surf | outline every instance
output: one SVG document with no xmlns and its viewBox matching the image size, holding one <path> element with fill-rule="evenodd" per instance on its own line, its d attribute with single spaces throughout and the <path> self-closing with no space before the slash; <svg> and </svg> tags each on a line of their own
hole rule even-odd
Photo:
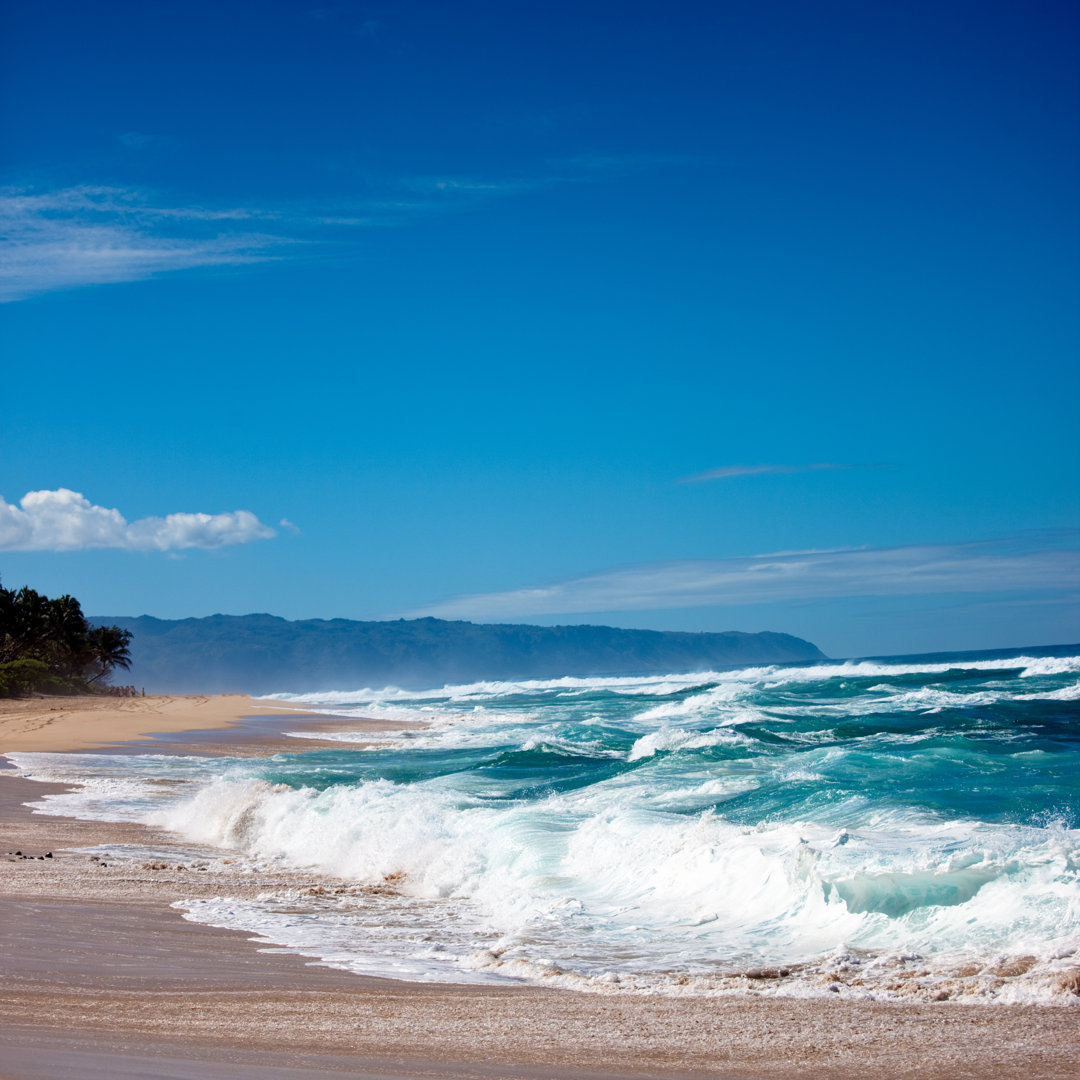
<svg viewBox="0 0 1080 1080">
<path fill-rule="evenodd" d="M 332 900 L 267 892 L 259 901 L 193 900 L 184 906 L 192 918 L 246 930 L 355 971 L 441 981 L 518 978 L 598 992 L 729 993 L 753 985 L 757 992 L 1076 1003 L 1070 980 L 1080 967 L 1080 655 L 1033 651 L 1013 654 L 816 663 L 658 676 L 478 683 L 411 692 L 395 688 L 272 696 L 275 703 L 305 700 L 340 718 L 332 739 L 298 728 L 296 735 L 325 739 L 309 752 L 236 760 L 145 755 L 10 755 L 24 775 L 76 784 L 76 791 L 41 799 L 40 812 L 141 821 L 211 851 L 229 852 L 259 874 L 275 866 L 305 869 L 336 885 Z M 394 721 L 385 730 L 349 729 L 349 717 Z M 372 912 L 381 903 L 388 919 L 379 930 Z"/>
</svg>

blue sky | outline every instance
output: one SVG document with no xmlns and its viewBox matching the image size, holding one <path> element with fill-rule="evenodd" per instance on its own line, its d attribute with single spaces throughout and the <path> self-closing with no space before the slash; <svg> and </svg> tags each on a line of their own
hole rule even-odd
<svg viewBox="0 0 1080 1080">
<path fill-rule="evenodd" d="M 292 618 L 436 615 L 485 621 L 596 622 L 670 629 L 791 631 L 841 656 L 1080 640 L 1080 438 L 1077 434 L 1080 261 L 1078 15 L 1068 3 L 675 3 L 8 3 L 2 11 L 0 341 L 5 359 L 0 458 L 0 571 L 5 585 L 77 594 L 91 613 L 180 616 L 267 611 Z"/>
</svg>

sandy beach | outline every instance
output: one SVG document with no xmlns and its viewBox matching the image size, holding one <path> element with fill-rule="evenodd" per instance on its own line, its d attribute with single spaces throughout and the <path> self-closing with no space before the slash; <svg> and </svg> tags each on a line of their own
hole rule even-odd
<svg viewBox="0 0 1080 1080">
<path fill-rule="evenodd" d="M 245 727 L 245 717 L 276 711 L 271 703 L 255 701 L 247 695 L 225 694 L 221 695 L 156 695 L 121 698 L 105 696 L 61 697 L 0 700 L 0 753 L 72 751 L 147 739 L 164 735 L 193 732 L 208 733 L 231 732 L 234 736 Z M 296 707 L 277 709 L 283 717 L 314 715 Z M 265 753 L 267 746 L 264 723 L 259 743 Z"/>
<path fill-rule="evenodd" d="M 427 986 L 359 976 L 311 963 L 299 954 L 262 948 L 243 934 L 190 923 L 168 905 L 183 898 L 251 895 L 270 887 L 325 889 L 356 887 L 290 870 L 259 880 L 233 872 L 226 857 L 192 864 L 112 854 L 110 844 L 168 849 L 171 839 L 146 828 L 34 815 L 26 806 L 50 788 L 0 772 L 0 1079 L 71 1077 L 310 1077 L 329 1074 L 362 1077 L 865 1077 L 1073 1077 L 1080 1040 L 1080 1009 L 1070 1007 L 861 1002 L 767 997 L 755 992 L 717 998 L 581 994 L 535 986 Z M 269 704 L 240 696 L 41 699 L 0 704 L 0 752 L 77 750 L 128 743 L 165 752 L 262 753 L 315 748 L 281 734 L 302 724 L 315 732 L 341 722 L 292 709 L 274 714 Z"/>
</svg>

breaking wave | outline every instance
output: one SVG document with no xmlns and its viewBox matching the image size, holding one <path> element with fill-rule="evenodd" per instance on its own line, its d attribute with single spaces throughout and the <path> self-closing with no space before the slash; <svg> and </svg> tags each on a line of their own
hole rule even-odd
<svg viewBox="0 0 1080 1080">
<path fill-rule="evenodd" d="M 238 760 L 139 755 L 9 755 L 27 776 L 78 783 L 78 790 L 42 799 L 42 812 L 142 821 L 171 831 L 184 841 L 239 853 L 256 872 L 275 865 L 303 868 L 336 885 L 317 897 L 270 891 L 257 901 L 222 898 L 186 902 L 191 918 L 247 930 L 353 970 L 418 979 L 462 980 L 520 978 L 597 992 L 729 993 L 752 987 L 766 993 L 1077 1003 L 1080 980 L 1080 656 L 1026 656 L 934 661 L 860 661 L 641 678 L 487 682 L 420 692 L 389 689 L 272 698 L 319 703 L 342 717 L 339 741 L 294 755 Z M 395 722 L 385 730 L 349 731 L 350 716 Z"/>
</svg>

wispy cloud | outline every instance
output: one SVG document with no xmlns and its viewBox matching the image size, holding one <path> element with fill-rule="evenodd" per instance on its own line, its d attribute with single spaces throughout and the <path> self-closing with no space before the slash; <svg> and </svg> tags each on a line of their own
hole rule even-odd
<svg viewBox="0 0 1080 1080">
<path fill-rule="evenodd" d="M 122 132 L 116 136 L 118 142 L 129 149 L 134 150 L 141 150 L 163 142 L 160 136 L 134 131 Z"/>
<path fill-rule="evenodd" d="M 487 197 L 517 193 L 536 189 L 557 182 L 551 179 L 535 179 L 523 178 L 499 180 L 449 176 L 418 176 L 404 179 L 399 183 L 403 190 L 430 196 L 450 196 L 459 195 Z"/>
<path fill-rule="evenodd" d="M 549 585 L 506 592 L 462 596 L 410 613 L 415 615 L 492 620 L 533 616 L 792 602 L 842 597 L 1063 590 L 1080 586 L 1080 533 L 1070 531 L 1050 537 L 1025 537 L 965 544 L 912 546 L 883 549 L 858 548 L 720 559 L 653 563 L 610 570 Z"/>
<path fill-rule="evenodd" d="M 885 468 L 890 467 L 884 463 L 864 464 L 842 463 L 813 463 L 797 465 L 776 464 L 772 465 L 739 465 L 723 466 L 680 479 L 677 483 L 684 484 L 699 483 L 740 477 L 773 474 L 787 474 L 807 472 L 872 468 Z"/>
<path fill-rule="evenodd" d="M 358 230 L 403 225 L 423 217 L 474 208 L 484 202 L 558 185 L 593 181 L 599 172 L 617 170 L 616 164 L 580 163 L 532 176 L 489 178 L 461 176 L 417 176 L 367 181 L 365 194 L 354 199 L 289 206 L 224 206 L 188 205 L 133 188 L 105 185 L 79 185 L 56 189 L 0 188 L 0 233 L 6 241 L 0 250 L 0 301 L 13 301 L 51 290 L 134 281 L 165 273 L 207 267 L 252 265 L 299 254 L 340 253 L 342 240 L 354 237 Z M 130 132 L 118 137 L 128 147 L 145 146 L 153 137 Z"/>
<path fill-rule="evenodd" d="M 0 300 L 15 300 L 46 291 L 86 285 L 132 281 L 164 272 L 200 267 L 248 264 L 271 258 L 293 240 L 254 227 L 260 218 L 267 221 L 271 216 L 246 210 L 154 205 L 128 189 L 84 186 L 46 192 L 0 190 L 0 227 L 6 240 L 0 255 Z"/>
<path fill-rule="evenodd" d="M 548 158 L 548 166 L 558 173 L 576 176 L 586 176 L 594 179 L 606 176 L 624 176 L 670 165 L 687 164 L 699 159 L 687 155 L 587 153 L 563 157 Z"/>
<path fill-rule="evenodd" d="M 165 551 L 192 548 L 211 549 L 273 537 L 276 533 L 249 511 L 241 510 L 216 514 L 175 512 L 164 517 L 149 517 L 128 522 L 118 510 L 95 505 L 78 492 L 62 488 L 29 492 L 14 506 L 0 497 L 0 551 L 70 551 L 97 548 L 116 548 L 144 551 Z"/>
<path fill-rule="evenodd" d="M 319 22 L 328 23 L 337 23 L 348 20 L 350 31 L 357 36 L 368 37 L 376 35 L 384 25 L 379 19 L 367 18 L 355 19 L 356 9 L 352 4 L 338 4 L 318 6 L 308 9 L 306 13 L 309 18 Z"/>
</svg>

